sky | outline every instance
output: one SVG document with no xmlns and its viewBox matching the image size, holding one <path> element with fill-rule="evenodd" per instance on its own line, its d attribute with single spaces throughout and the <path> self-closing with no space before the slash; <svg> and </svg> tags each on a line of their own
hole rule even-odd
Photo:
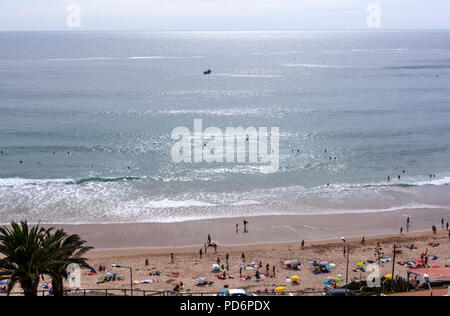
<svg viewBox="0 0 450 316">
<path fill-rule="evenodd" d="M 450 0 L 0 0 L 0 31 L 23 30 L 71 30 L 75 31 L 98 30 L 270 30 L 346 30 L 371 28 L 375 25 L 382 29 L 450 29 Z M 376 17 L 379 24 L 367 23 L 368 17 L 373 18 L 374 11 L 368 10 L 368 6 L 374 3 L 380 10 Z M 69 11 L 67 6 L 74 4 L 75 11 Z"/>
</svg>

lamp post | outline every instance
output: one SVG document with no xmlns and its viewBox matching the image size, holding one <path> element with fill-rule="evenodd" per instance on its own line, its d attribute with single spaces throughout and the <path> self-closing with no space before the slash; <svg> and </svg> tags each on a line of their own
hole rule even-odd
<svg viewBox="0 0 450 316">
<path fill-rule="evenodd" d="M 395 270 L 395 265 L 396 255 L 396 251 L 397 247 L 396 244 L 394 244 L 393 249 L 393 257 L 392 272 L 392 279 L 395 280 L 395 274 L 394 276 Z"/>
<path fill-rule="evenodd" d="M 122 268 L 129 269 L 130 271 L 130 284 L 131 292 L 131 296 L 133 296 L 133 282 L 132 271 L 132 267 L 124 266 L 116 264 L 112 264 L 112 267 L 115 268 Z"/>
<path fill-rule="evenodd" d="M 429 276 L 426 274 L 424 274 L 424 278 L 428 285 L 430 292 L 430 296 L 433 296 L 433 291 L 431 285 Z"/>
</svg>

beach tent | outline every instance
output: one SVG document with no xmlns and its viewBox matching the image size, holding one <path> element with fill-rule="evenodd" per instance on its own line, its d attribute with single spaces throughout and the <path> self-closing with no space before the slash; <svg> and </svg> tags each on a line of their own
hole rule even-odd
<svg viewBox="0 0 450 316">
<path fill-rule="evenodd" d="M 299 261 L 297 260 L 288 260 L 283 263 L 286 265 L 298 265 L 299 263 Z"/>
<path fill-rule="evenodd" d="M 206 278 L 202 277 L 198 277 L 200 278 L 197 278 L 196 283 L 197 281 L 197 285 L 204 285 L 206 282 Z"/>
<path fill-rule="evenodd" d="M 213 272 L 220 272 L 220 266 L 217 264 L 213 264 L 211 267 Z"/>
</svg>

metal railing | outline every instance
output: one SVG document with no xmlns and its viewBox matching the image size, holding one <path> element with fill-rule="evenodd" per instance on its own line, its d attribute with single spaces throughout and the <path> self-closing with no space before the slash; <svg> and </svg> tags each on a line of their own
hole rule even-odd
<svg viewBox="0 0 450 316">
<path fill-rule="evenodd" d="M 131 289 L 111 288 L 106 289 L 81 289 L 64 292 L 66 296 L 131 296 Z M 149 290 L 133 289 L 133 296 L 206 296 L 218 296 L 218 291 L 198 292 L 177 292 L 166 290 L 157 291 L 155 290 Z M 272 293 L 274 292 L 262 292 L 256 294 L 259 296 L 278 296 L 282 295 L 287 296 L 299 296 L 318 295 L 322 295 L 323 291 L 297 290 L 299 291 L 291 291 Z M 52 296 L 49 290 L 38 290 L 38 296 Z M 11 292 L 9 296 L 23 296 L 23 292 Z M 6 293 L 0 293 L 0 296 L 6 296 Z"/>
</svg>

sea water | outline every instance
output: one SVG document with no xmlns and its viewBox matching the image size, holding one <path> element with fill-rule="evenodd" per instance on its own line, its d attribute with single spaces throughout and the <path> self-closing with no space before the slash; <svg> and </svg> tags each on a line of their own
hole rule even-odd
<svg viewBox="0 0 450 316">
<path fill-rule="evenodd" d="M 168 222 L 227 217 L 285 214 L 319 214 L 400 211 L 406 209 L 450 209 L 450 31 L 394 31 L 312 32 L 0 32 L 0 150 L 0 223 L 24 219 L 32 222 L 63 223 Z M 180 125 L 193 129 L 194 119 L 202 119 L 204 127 L 280 127 L 280 167 L 276 173 L 261 173 L 259 168 L 249 163 L 175 163 L 171 158 L 171 131 Z M 202 74 L 207 69 L 213 70 L 211 75 Z"/>
</svg>

